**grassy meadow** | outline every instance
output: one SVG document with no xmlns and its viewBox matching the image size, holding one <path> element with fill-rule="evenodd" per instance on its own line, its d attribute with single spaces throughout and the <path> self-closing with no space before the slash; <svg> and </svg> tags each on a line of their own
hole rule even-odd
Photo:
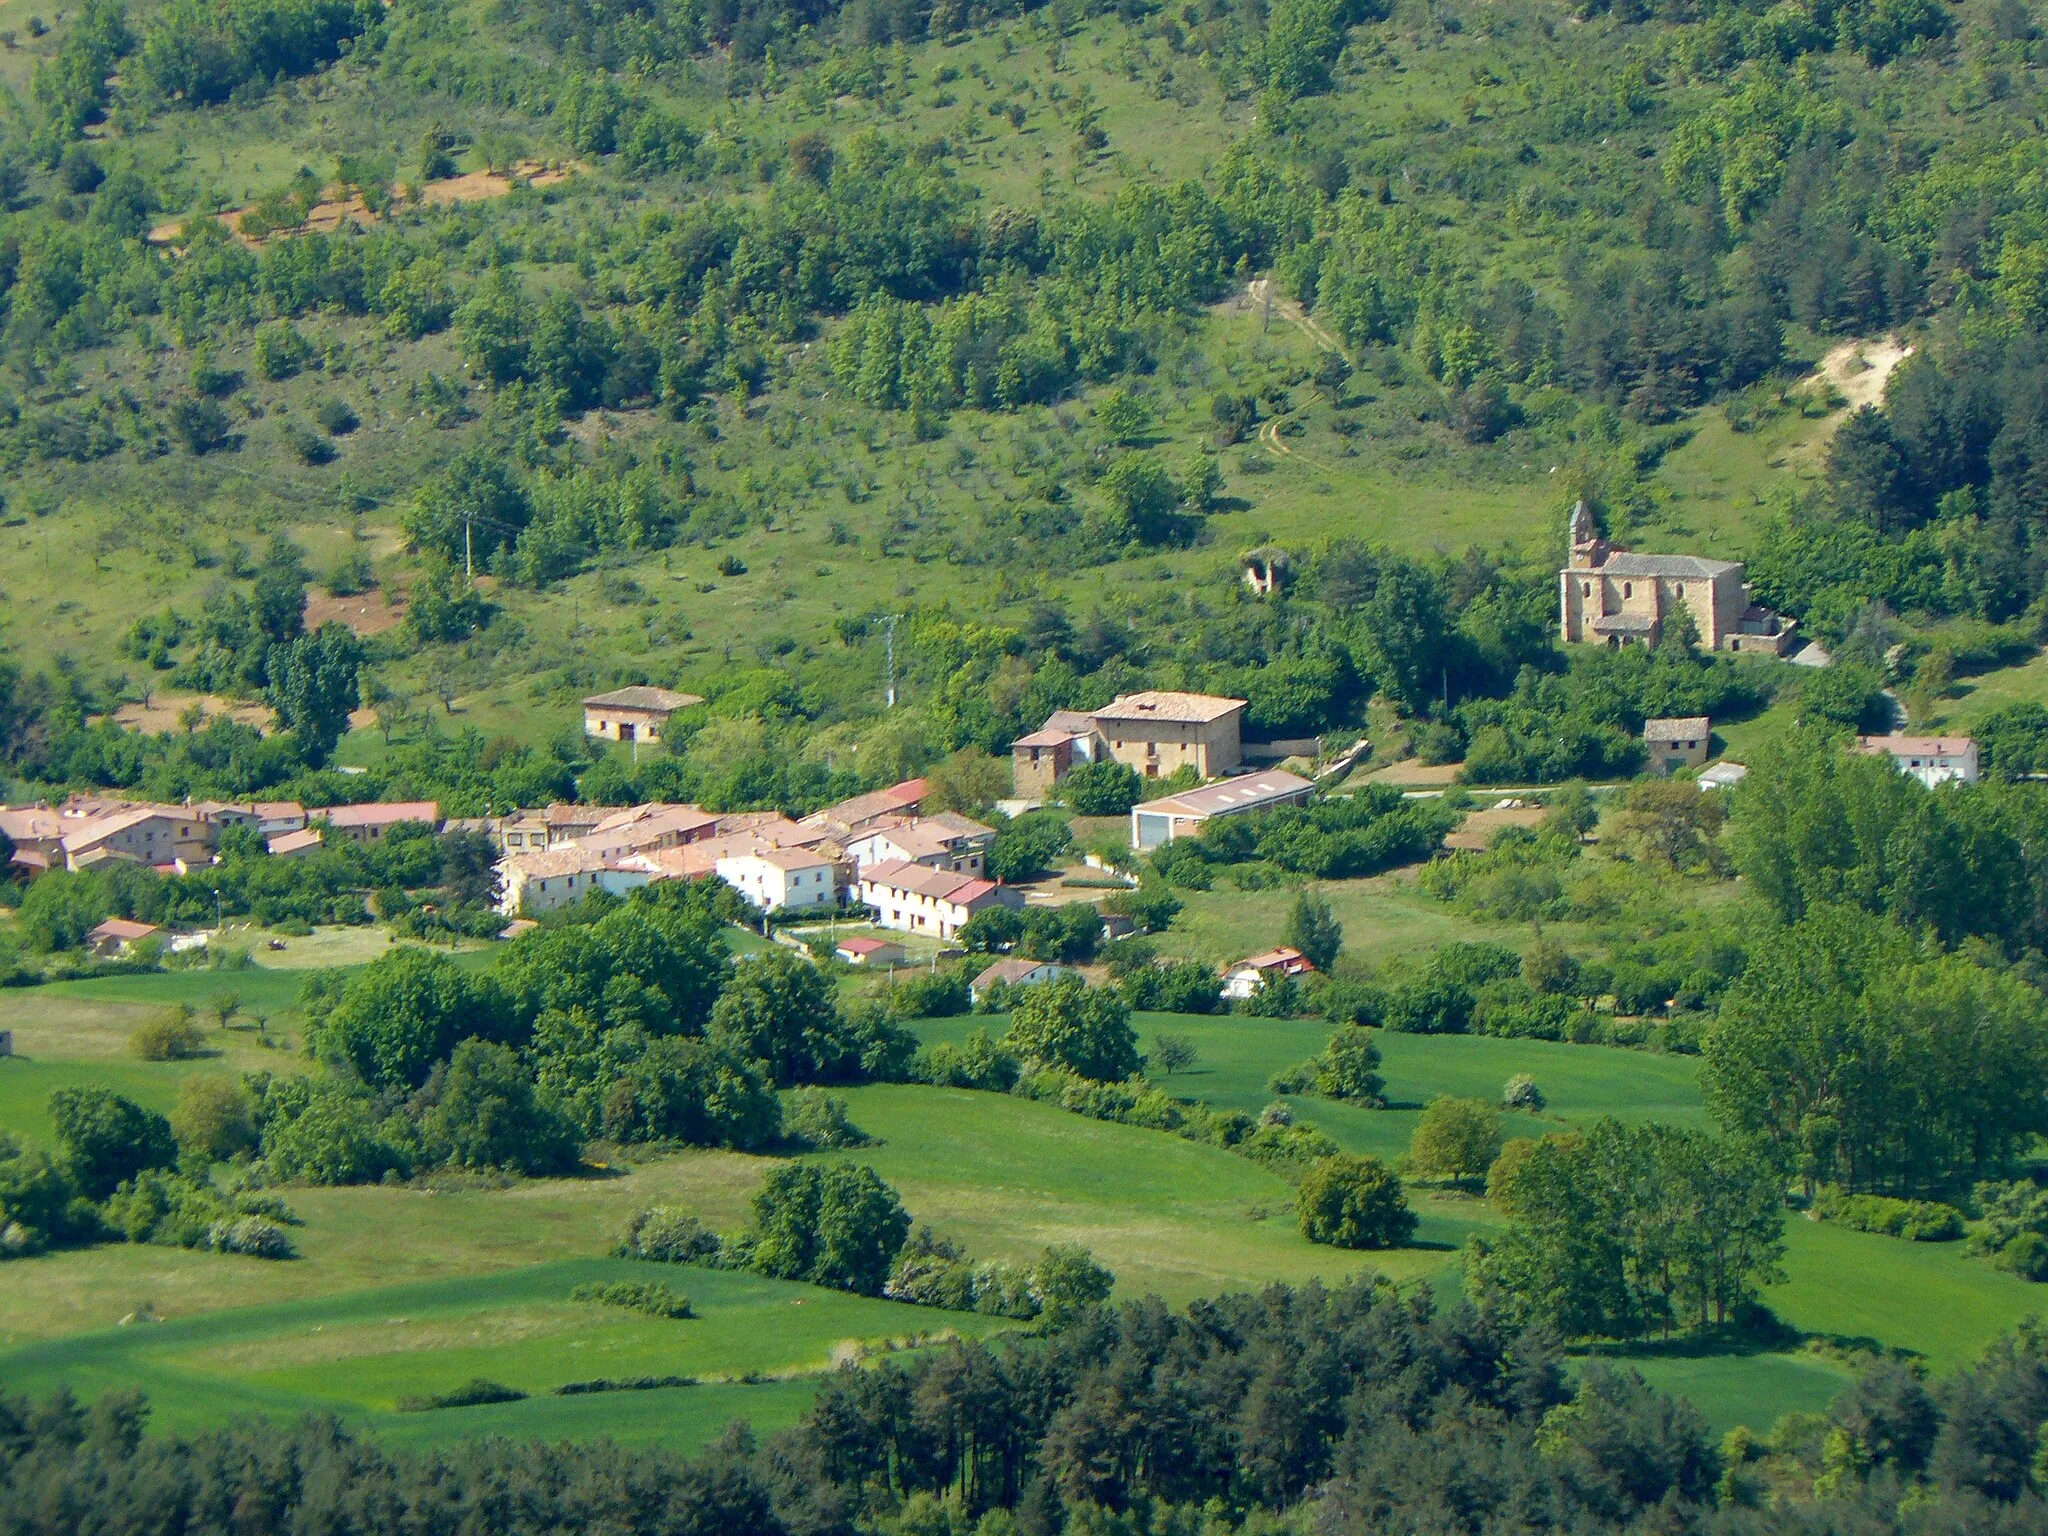
<svg viewBox="0 0 2048 1536">
<path fill-rule="evenodd" d="M 605 1257 L 629 1214 L 652 1204 L 683 1206 L 721 1230 L 741 1226 L 767 1158 L 695 1151 L 621 1158 L 581 1179 L 287 1191 L 298 1257 L 282 1263 L 119 1243 L 10 1263 L 0 1297 L 0 1376 L 16 1389 L 146 1387 L 165 1426 L 202 1426 L 238 1412 L 332 1410 L 405 1444 L 493 1432 L 698 1445 L 736 1414 L 769 1429 L 800 1413 L 810 1372 L 940 1335 L 978 1336 L 1008 1325 L 709 1270 L 656 1270 Z M 900 1084 L 848 1090 L 850 1116 L 874 1140 L 851 1153 L 896 1187 L 914 1218 L 984 1258 L 1029 1262 L 1049 1243 L 1082 1242 L 1118 1273 L 1120 1296 L 1156 1293 L 1177 1304 L 1225 1290 L 1377 1271 L 1455 1299 L 1462 1242 L 1498 1219 L 1482 1200 L 1450 1190 L 1412 1190 L 1423 1221 L 1414 1248 L 1359 1255 L 1308 1244 L 1294 1224 L 1291 1188 L 1277 1175 L 1225 1151 L 1008 1097 Z M 1691 1058 L 1540 1042 L 1382 1034 L 1390 1108 L 1374 1111 L 1298 1096 L 1289 1105 L 1351 1151 L 1402 1155 L 1421 1105 L 1438 1093 L 1492 1098 L 1514 1073 L 1533 1075 L 1550 1100 L 1543 1116 L 1511 1116 L 1511 1135 L 1560 1130 L 1602 1114 L 1704 1124 Z M 1783 1280 L 1766 1297 L 1788 1322 L 1815 1335 L 1913 1352 L 1938 1370 L 1954 1366 L 2034 1307 L 2033 1288 L 1943 1245 L 1913 1245 L 1793 1219 Z M 186 1074 L 292 1066 L 293 1055 L 263 1048 L 246 1026 L 220 1032 L 219 1054 L 185 1063 L 143 1063 L 126 1054 L 126 1034 L 169 1001 L 201 1005 L 224 973 L 290 1033 L 288 973 L 244 972 L 101 979 L 5 993 L 22 1056 L 0 1060 L 0 1129 L 42 1141 L 50 1088 L 99 1081 L 163 1109 Z M 1643 1348 L 1626 1358 L 1657 1384 L 1693 1397 L 1716 1425 L 1767 1425 L 1783 1412 L 1821 1407 L 1847 1378 L 1839 1359 L 1819 1354 L 1698 1354 Z M 1172 1093 L 1219 1107 L 1260 1110 L 1271 1074 L 1319 1050 L 1328 1028 L 1316 1022 L 1141 1014 L 1141 1037 L 1178 1032 L 1196 1043 L 1198 1064 L 1164 1081 Z M 672 1323 L 568 1301 L 581 1280 L 657 1276 L 691 1295 L 700 1318 Z M 480 1374 L 531 1394 L 527 1401 L 420 1413 L 394 1412 L 400 1396 L 446 1391 Z M 551 1388 L 590 1377 L 696 1376 L 699 1386 L 561 1398 Z M 1001 1017 L 922 1021 L 927 1041 L 1005 1028 Z"/>
</svg>

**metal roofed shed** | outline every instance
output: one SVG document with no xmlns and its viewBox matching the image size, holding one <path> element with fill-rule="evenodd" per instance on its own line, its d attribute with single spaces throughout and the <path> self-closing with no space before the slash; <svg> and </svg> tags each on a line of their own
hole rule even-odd
<svg viewBox="0 0 2048 1536">
<path fill-rule="evenodd" d="M 1211 818 L 1276 808 L 1281 805 L 1305 803 L 1314 791 L 1313 782 L 1283 770 L 1272 770 L 1246 775 L 1135 806 L 1131 813 L 1132 848 L 1145 851 L 1195 833 Z"/>
</svg>

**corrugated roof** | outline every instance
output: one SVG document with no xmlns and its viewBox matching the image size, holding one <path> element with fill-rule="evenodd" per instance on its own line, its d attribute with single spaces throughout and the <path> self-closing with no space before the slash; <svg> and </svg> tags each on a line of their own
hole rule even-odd
<svg viewBox="0 0 2048 1536">
<path fill-rule="evenodd" d="M 1283 770 L 1272 770 L 1261 774 L 1243 776 L 1142 804 L 1135 811 L 1201 817 L 1273 804 L 1313 789 L 1312 782 Z"/>
</svg>

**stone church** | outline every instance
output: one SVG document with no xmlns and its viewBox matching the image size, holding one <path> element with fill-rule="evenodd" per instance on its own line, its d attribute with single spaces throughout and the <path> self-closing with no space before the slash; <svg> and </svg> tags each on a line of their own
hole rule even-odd
<svg viewBox="0 0 2048 1536">
<path fill-rule="evenodd" d="M 1783 656 L 1792 643 L 1795 623 L 1753 603 L 1741 563 L 1694 556 L 1642 554 L 1613 547 L 1600 533 L 1590 508 L 1582 500 L 1573 509 L 1570 525 L 1571 560 L 1560 573 L 1562 636 L 1567 643 L 1654 644 L 1680 609 L 1690 613 L 1701 648 Z"/>
</svg>

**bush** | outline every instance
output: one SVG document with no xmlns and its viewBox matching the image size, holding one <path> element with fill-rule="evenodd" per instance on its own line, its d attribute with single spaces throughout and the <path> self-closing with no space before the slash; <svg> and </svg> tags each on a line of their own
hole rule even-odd
<svg viewBox="0 0 2048 1536">
<path fill-rule="evenodd" d="M 399 1398 L 395 1406 L 399 1412 L 418 1412 L 525 1400 L 527 1393 L 483 1378 L 475 1378 L 464 1385 L 445 1393 L 424 1395 L 407 1395 Z"/>
<path fill-rule="evenodd" d="M 321 401 L 315 410 L 316 418 L 323 429 L 333 436 L 343 436 L 355 430 L 360 424 L 358 415 L 346 401 L 336 397 L 330 397 Z"/>
<path fill-rule="evenodd" d="M 1480 1100 L 1438 1096 L 1426 1106 L 1412 1136 L 1409 1157 L 1410 1172 L 1423 1177 L 1445 1178 L 1462 1182 L 1482 1178 L 1501 1153 L 1505 1133 L 1498 1108 Z"/>
<path fill-rule="evenodd" d="M 57 1089 L 48 1100 L 63 1165 L 71 1180 L 88 1199 L 105 1200 L 123 1182 L 146 1170 L 175 1166 L 178 1150 L 168 1119 L 102 1087 Z"/>
<path fill-rule="evenodd" d="M 1830 1187 L 1821 1191 L 1813 1205 L 1820 1218 L 1856 1230 L 1896 1237 L 1915 1242 L 1941 1242 L 1958 1240 L 1964 1236 L 1965 1219 L 1960 1209 L 1940 1202 L 1899 1199 L 1870 1194 L 1848 1194 Z"/>
<path fill-rule="evenodd" d="M 207 1232 L 206 1246 L 218 1252 L 275 1260 L 289 1259 L 295 1256 L 288 1234 L 278 1223 L 266 1217 L 250 1215 L 215 1222 Z"/>
<path fill-rule="evenodd" d="M 620 1281 L 607 1284 L 587 1283 L 576 1286 L 571 1293 L 571 1300 L 630 1309 L 658 1318 L 674 1320 L 688 1319 L 694 1316 L 688 1296 L 674 1291 L 663 1282 Z"/>
<path fill-rule="evenodd" d="M 1398 1178 L 1377 1158 L 1337 1156 L 1320 1160 L 1305 1176 L 1297 1193 L 1297 1211 L 1302 1233 L 1313 1242 L 1351 1249 L 1383 1249 L 1401 1246 L 1412 1237 L 1418 1219 L 1409 1208 Z"/>
<path fill-rule="evenodd" d="M 968 977 L 958 969 L 928 971 L 920 970 L 893 981 L 886 995 L 893 1007 L 906 1017 L 951 1017 L 967 1014 L 973 1006 Z"/>
<path fill-rule="evenodd" d="M 1008 1093 L 1016 1084 L 1023 1068 L 1016 1055 L 991 1038 L 986 1029 L 976 1029 L 961 1046 L 944 1041 L 921 1049 L 913 1060 L 911 1070 L 913 1080 L 937 1086 L 965 1088 Z"/>
<path fill-rule="evenodd" d="M 132 1053 L 143 1060 L 152 1061 L 188 1060 L 205 1054 L 205 1036 L 188 1005 L 180 1004 L 159 1011 L 135 1031 L 129 1043 Z"/>
<path fill-rule="evenodd" d="M 216 1075 L 195 1075 L 182 1082 L 170 1122 L 176 1143 L 183 1152 L 195 1152 L 215 1161 L 224 1160 L 254 1149 L 258 1141 L 249 1093 L 239 1081 Z"/>
<path fill-rule="evenodd" d="M 1074 768 L 1060 781 L 1058 795 L 1077 814 L 1089 816 L 1125 816 L 1144 795 L 1144 781 L 1136 770 L 1111 758 L 1100 762 L 1083 764 Z"/>
<path fill-rule="evenodd" d="M 1106 1302 L 1114 1289 L 1115 1275 L 1096 1261 L 1087 1249 L 1076 1245 L 1058 1245 L 1046 1248 L 1044 1256 L 1031 1272 L 1030 1286 L 1039 1303 L 1042 1327 L 1048 1332 L 1060 1332 L 1091 1309 Z"/>
<path fill-rule="evenodd" d="M 1198 961 L 1181 961 L 1166 965 L 1148 965 L 1130 972 L 1121 982 L 1122 993 L 1131 1007 L 1136 1010 L 1189 1014 L 1213 1014 L 1221 1005 L 1220 983 L 1213 968 Z"/>
<path fill-rule="evenodd" d="M 849 1121 L 846 1100 L 813 1087 L 798 1090 L 790 1096 L 784 1119 L 786 1134 L 816 1149 L 842 1149 L 867 1145 L 870 1139 Z"/>
<path fill-rule="evenodd" d="M 1526 1074 L 1516 1074 L 1504 1085 L 1501 1102 L 1504 1109 L 1513 1110 L 1525 1110 L 1531 1113 L 1539 1113 L 1546 1107 L 1547 1101 L 1545 1096 L 1532 1078 Z"/>
<path fill-rule="evenodd" d="M 721 1240 L 694 1216 L 672 1207 L 656 1207 L 636 1213 L 630 1220 L 624 1235 L 614 1251 L 616 1256 L 656 1262 L 709 1265 L 720 1256 Z"/>
</svg>

